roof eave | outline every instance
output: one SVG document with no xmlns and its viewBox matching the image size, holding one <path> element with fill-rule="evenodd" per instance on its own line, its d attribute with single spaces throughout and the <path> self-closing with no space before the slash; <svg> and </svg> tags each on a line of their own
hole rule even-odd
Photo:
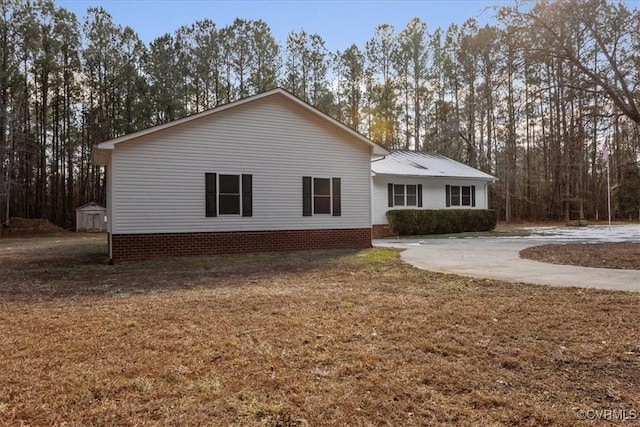
<svg viewBox="0 0 640 427">
<path fill-rule="evenodd" d="M 388 176 L 402 176 L 416 178 L 443 178 L 447 179 L 468 180 L 477 180 L 481 181 L 494 182 L 498 180 L 498 178 L 492 177 L 469 177 L 453 175 L 432 175 L 420 174 L 398 173 L 384 172 L 374 171 L 375 175 Z"/>
</svg>

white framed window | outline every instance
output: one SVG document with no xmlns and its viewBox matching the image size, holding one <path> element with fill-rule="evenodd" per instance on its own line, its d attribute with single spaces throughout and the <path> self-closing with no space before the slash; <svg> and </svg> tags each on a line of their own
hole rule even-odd
<svg viewBox="0 0 640 427">
<path fill-rule="evenodd" d="M 219 200 L 218 211 L 219 215 L 240 215 L 241 209 L 240 184 L 240 175 L 231 175 L 219 174 Z"/>
<path fill-rule="evenodd" d="M 252 175 L 246 174 L 227 174 L 205 173 L 205 217 L 214 217 L 226 215 L 240 215 L 246 217 L 252 217 Z"/>
<path fill-rule="evenodd" d="M 475 207 L 475 186 L 467 186 L 445 185 L 446 201 L 446 207 Z"/>
<path fill-rule="evenodd" d="M 303 201 L 302 205 L 303 209 L 303 216 L 326 215 L 341 216 L 341 179 L 337 177 L 330 178 L 303 176 Z"/>
<path fill-rule="evenodd" d="M 388 207 L 398 207 L 402 206 L 413 207 L 422 207 L 422 184 L 398 184 L 388 183 Z"/>
<path fill-rule="evenodd" d="M 394 184 L 393 187 L 393 198 L 394 206 L 405 206 L 405 186 L 403 185 Z"/>
<path fill-rule="evenodd" d="M 331 201 L 331 178 L 313 178 L 313 214 L 331 214 L 332 210 Z"/>
</svg>

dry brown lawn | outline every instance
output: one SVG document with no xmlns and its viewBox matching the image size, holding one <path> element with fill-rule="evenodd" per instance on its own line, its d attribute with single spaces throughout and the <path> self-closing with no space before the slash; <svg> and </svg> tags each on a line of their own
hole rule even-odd
<svg viewBox="0 0 640 427">
<path fill-rule="evenodd" d="M 75 235 L 0 240 L 0 425 L 67 426 L 242 426 L 560 425 L 591 425 L 578 419 L 579 410 L 640 410 L 640 294 L 523 285 L 429 273 L 403 264 L 393 250 L 333 251 L 162 260 L 106 266 L 104 236 Z"/>
</svg>

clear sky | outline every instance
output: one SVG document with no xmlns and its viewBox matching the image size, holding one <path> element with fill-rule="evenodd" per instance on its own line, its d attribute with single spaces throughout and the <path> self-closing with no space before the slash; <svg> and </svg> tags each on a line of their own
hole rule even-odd
<svg viewBox="0 0 640 427">
<path fill-rule="evenodd" d="M 402 30 L 411 19 L 416 16 L 426 23 L 430 32 L 439 27 L 445 28 L 454 22 L 460 24 L 474 16 L 481 25 L 492 22 L 496 7 L 514 4 L 511 0 L 306 0 L 109 0 L 55 0 L 57 4 L 75 13 L 81 22 L 89 6 L 100 6 L 109 12 L 116 24 L 132 27 L 146 44 L 165 33 L 172 33 L 178 28 L 206 18 L 211 19 L 219 27 L 231 24 L 236 17 L 255 20 L 261 19 L 267 23 L 277 41 L 284 45 L 289 32 L 303 29 L 308 33 L 316 33 L 323 37 L 330 51 L 343 50 L 355 42 L 360 47 L 374 35 L 375 27 L 384 23 L 393 25 L 397 31 Z"/>
</svg>

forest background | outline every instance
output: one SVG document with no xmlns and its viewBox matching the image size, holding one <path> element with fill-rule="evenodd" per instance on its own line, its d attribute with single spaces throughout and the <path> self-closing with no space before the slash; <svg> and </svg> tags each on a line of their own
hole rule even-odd
<svg viewBox="0 0 640 427">
<path fill-rule="evenodd" d="M 50 0 L 0 0 L 0 221 L 6 225 L 10 217 L 45 218 L 62 227 L 73 228 L 74 208 L 90 201 L 105 202 L 105 177 L 103 169 L 91 163 L 95 143 L 170 121 L 275 88 L 281 87 L 385 147 L 437 152 L 500 178 L 491 188 L 490 204 L 504 221 L 603 219 L 607 217 L 607 161 L 609 165 L 615 219 L 640 219 L 640 12 L 621 1 L 597 0 L 568 0 L 520 2 L 496 10 L 495 25 L 480 26 L 474 19 L 444 28 L 430 29 L 418 16 L 401 29 L 381 22 L 364 46 L 352 45 L 343 51 L 329 52 L 321 35 L 292 30 L 283 44 L 276 42 L 266 21 L 238 19 L 222 28 L 205 18 L 144 44 L 133 28 L 116 25 L 104 8 L 89 8 L 82 22 L 72 13 Z"/>
</svg>

